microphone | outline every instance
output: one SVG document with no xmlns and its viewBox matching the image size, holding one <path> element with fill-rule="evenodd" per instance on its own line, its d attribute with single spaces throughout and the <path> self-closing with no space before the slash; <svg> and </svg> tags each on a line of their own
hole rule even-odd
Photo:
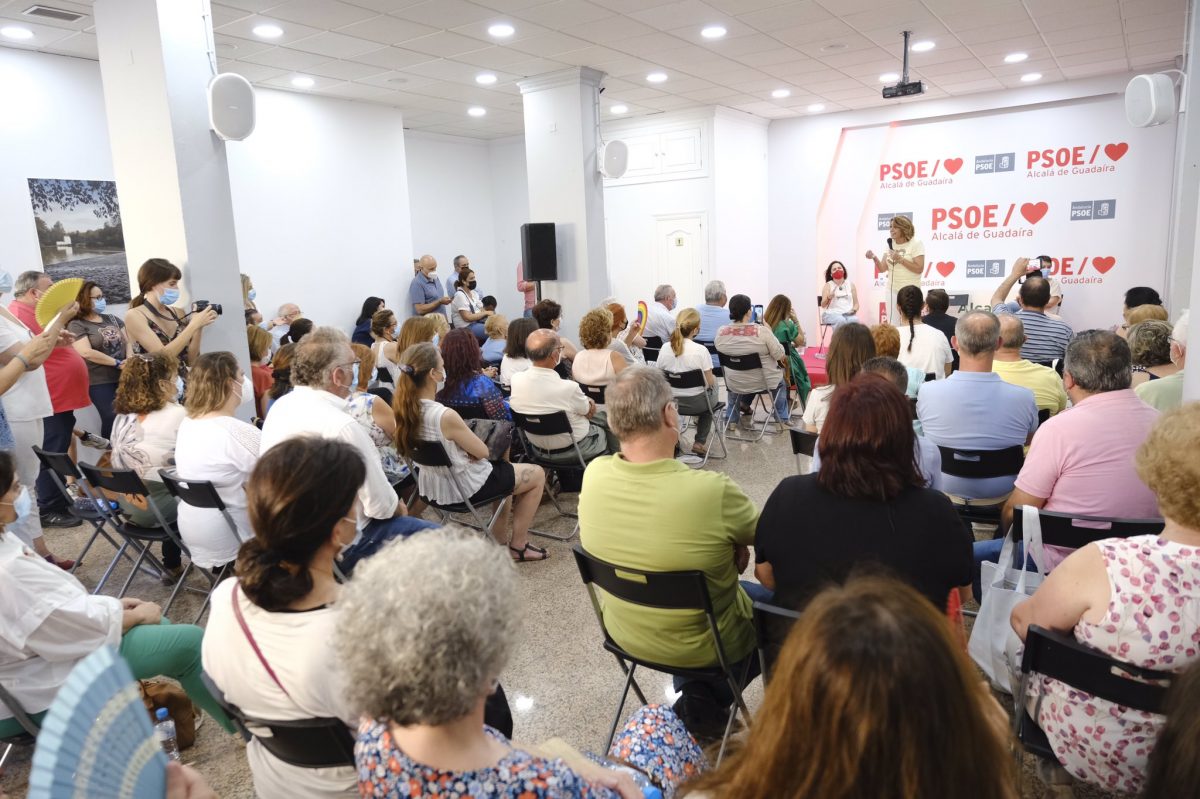
<svg viewBox="0 0 1200 799">
<path fill-rule="evenodd" d="M 893 240 L 890 236 L 886 241 L 889 250 L 890 250 L 894 249 L 893 242 Z"/>
</svg>

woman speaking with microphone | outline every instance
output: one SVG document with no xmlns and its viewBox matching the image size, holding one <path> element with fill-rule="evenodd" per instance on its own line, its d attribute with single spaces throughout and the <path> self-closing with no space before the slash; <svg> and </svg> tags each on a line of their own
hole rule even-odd
<svg viewBox="0 0 1200 799">
<path fill-rule="evenodd" d="M 916 238 L 913 223 L 908 218 L 901 216 L 894 216 L 891 221 L 890 228 L 889 249 L 881 259 L 870 249 L 864 256 L 874 262 L 877 274 L 887 271 L 889 282 L 889 300 L 888 313 L 889 321 L 897 318 L 897 294 L 901 288 L 911 285 L 919 287 L 925 264 L 925 250 L 922 242 Z"/>
</svg>

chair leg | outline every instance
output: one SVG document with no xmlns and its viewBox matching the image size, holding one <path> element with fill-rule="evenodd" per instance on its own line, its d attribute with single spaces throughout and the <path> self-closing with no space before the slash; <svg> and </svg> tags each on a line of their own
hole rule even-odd
<svg viewBox="0 0 1200 799">
<path fill-rule="evenodd" d="M 162 610 L 162 616 L 169 616 L 169 611 L 178 594 L 184 587 L 186 580 L 192 569 L 193 563 L 189 560 L 178 580 L 166 604 Z"/>
<path fill-rule="evenodd" d="M 529 533 L 540 537 L 563 542 L 571 541 L 579 533 L 579 523 L 577 520 L 571 533 L 565 536 L 556 533 L 552 533 L 535 529 L 531 527 Z M 558 500 L 550 489 L 548 481 L 544 488 L 544 494 L 549 497 L 559 516 L 566 518 L 572 518 L 578 520 L 578 514 L 564 510 Z"/>
<path fill-rule="evenodd" d="M 604 746 L 604 752 L 606 755 L 611 746 L 625 706 L 631 686 L 634 684 L 634 675 L 636 668 L 636 664 L 632 664 L 628 669 L 625 683 L 620 703 L 614 716 L 608 737 Z M 644 699 L 639 688 L 637 692 L 640 698 Z M 621 663 L 623 669 L 627 667 L 623 664 L 618 656 L 618 662 Z"/>
<path fill-rule="evenodd" d="M 718 755 L 716 765 L 720 764 L 726 750 L 728 741 L 731 735 L 734 721 L 740 710 L 745 724 L 749 727 L 750 721 L 750 715 L 743 697 L 743 692 L 749 673 L 751 661 L 748 659 L 742 675 L 741 685 L 739 685 L 732 675 L 727 673 L 727 681 L 733 693 L 734 701 L 729 710 L 729 716 Z"/>
<path fill-rule="evenodd" d="M 192 623 L 198 625 L 208 609 L 211 601 L 211 594 L 216 587 L 230 570 L 230 564 L 227 563 L 218 571 L 214 573 L 211 578 L 212 582 L 211 586 L 204 599 L 200 610 Z"/>
</svg>

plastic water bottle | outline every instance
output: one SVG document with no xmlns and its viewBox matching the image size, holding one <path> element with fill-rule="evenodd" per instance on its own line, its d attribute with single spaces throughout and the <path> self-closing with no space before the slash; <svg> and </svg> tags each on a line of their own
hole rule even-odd
<svg viewBox="0 0 1200 799">
<path fill-rule="evenodd" d="M 169 759 L 180 762 L 181 758 L 177 743 L 175 722 L 171 719 L 167 708 L 161 707 L 156 710 L 155 733 L 164 751 Z"/>
</svg>

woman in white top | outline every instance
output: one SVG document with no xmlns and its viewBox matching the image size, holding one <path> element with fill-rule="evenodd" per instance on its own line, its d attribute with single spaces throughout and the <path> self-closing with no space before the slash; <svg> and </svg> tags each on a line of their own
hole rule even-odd
<svg viewBox="0 0 1200 799">
<path fill-rule="evenodd" d="M 409 457 L 418 441 L 436 441 L 445 448 L 458 482 L 473 504 L 498 495 L 511 495 L 513 500 L 511 537 L 508 545 L 512 559 L 519 562 L 547 559 L 547 551 L 528 542 L 528 531 L 540 502 L 545 482 L 545 473 L 540 467 L 529 464 L 511 464 L 504 460 L 488 461 L 488 446 L 477 437 L 456 412 L 435 401 L 438 383 L 446 380 L 445 368 L 440 352 L 431 344 L 418 344 L 402 353 L 401 379 L 396 388 L 393 406 L 396 418 L 396 441 L 401 454 Z M 417 470 L 418 494 L 441 505 L 464 501 L 447 467 L 422 467 Z M 491 532 L 500 541 L 506 540 L 502 521 Z"/>
<path fill-rule="evenodd" d="M 617 352 L 609 348 L 612 338 L 612 313 L 606 308 L 598 308 L 590 311 L 582 318 L 579 328 L 580 342 L 584 349 L 577 353 L 572 366 L 572 377 L 576 382 L 590 386 L 606 386 L 614 380 L 617 374 L 627 366 L 625 359 Z"/>
<path fill-rule="evenodd" d="M 345 722 L 350 737 L 357 724 L 357 714 L 345 700 L 332 639 L 339 620 L 337 601 L 342 590 L 334 575 L 335 558 L 356 539 L 355 505 L 357 489 L 366 478 L 365 466 L 357 450 L 342 441 L 300 436 L 283 442 L 264 453 L 245 490 L 254 534 L 237 553 L 237 579 L 225 580 L 215 588 L 202 653 L 203 668 L 229 701 L 254 718 L 283 721 L 316 718 L 338 718 Z M 351 761 L 339 767 L 307 768 L 282 763 L 253 738 L 246 748 L 256 796 L 271 799 L 311 797 L 357 796 L 357 773 Z"/>
<path fill-rule="evenodd" d="M 900 320 L 900 352 L 898 360 L 907 367 L 916 368 L 926 375 L 932 374 L 937 381 L 943 379 L 951 373 L 954 354 L 946 337 L 942 332 L 922 323 L 921 312 L 924 305 L 924 295 L 918 286 L 904 286 L 897 295 Z"/>
<path fill-rule="evenodd" d="M 511 379 L 514 374 L 528 370 L 532 365 L 526 354 L 525 346 L 528 335 L 539 328 L 537 321 L 531 317 L 524 317 L 513 321 L 509 324 L 506 346 L 500 368 L 499 381 L 506 388 L 511 386 Z"/>
<path fill-rule="evenodd" d="M 829 409 L 829 402 L 837 387 L 848 383 L 858 374 L 866 361 L 876 356 L 875 342 L 869 329 L 861 323 L 847 323 L 835 329 L 831 338 L 826 360 L 828 384 L 813 388 L 810 394 L 803 415 L 804 428 L 809 432 L 820 433 Z"/>
<path fill-rule="evenodd" d="M 706 348 L 694 341 L 701 322 L 700 314 L 694 307 L 681 310 L 676 319 L 676 328 L 670 339 L 669 346 L 662 347 L 656 365 L 666 371 L 680 373 L 701 370 L 704 380 L 704 387 L 680 389 L 674 391 L 680 414 L 697 417 L 696 433 L 692 453 L 703 457 L 707 451 L 706 442 L 713 423 L 711 408 L 715 405 L 717 394 L 716 379 L 712 372 L 711 356 Z"/>
<path fill-rule="evenodd" d="M 385 308 L 377 311 L 371 318 L 370 334 L 374 343 L 370 346 L 374 355 L 376 367 L 385 371 L 390 376 L 390 382 L 394 385 L 397 379 L 398 372 L 396 367 L 401 350 L 396 338 L 398 326 L 396 317 L 393 311 Z M 372 380 L 376 375 L 371 375 Z"/>
<path fill-rule="evenodd" d="M 241 543 L 254 535 L 248 517 L 245 487 L 258 459 L 261 436 L 259 429 L 233 416 L 243 397 L 243 373 L 233 355 L 227 351 L 202 354 L 191 370 L 185 403 L 187 417 L 180 426 L 176 447 L 176 473 L 181 480 L 207 481 L 212 483 L 237 528 L 235 536 L 219 510 L 194 507 L 182 501 L 178 508 L 178 529 L 194 563 L 210 570 L 234 561 Z"/>
<path fill-rule="evenodd" d="M 484 309 L 482 301 L 476 289 L 477 283 L 475 274 L 471 269 L 455 281 L 456 290 L 450 306 L 450 314 L 454 329 L 469 328 L 481 344 L 487 337 L 483 321 L 493 315 L 494 311 Z"/>
<path fill-rule="evenodd" d="M 871 249 L 866 252 L 866 258 L 874 262 L 877 275 L 886 272 L 888 276 L 889 306 L 889 319 L 894 319 L 897 314 L 897 295 L 899 290 L 907 286 L 919 286 L 925 265 L 925 250 L 922 242 L 915 237 L 915 229 L 911 220 L 902 216 L 895 216 L 891 221 L 889 232 L 891 247 L 882 258 L 877 257 Z"/>
<path fill-rule="evenodd" d="M 0 452 L 0 680 L 27 713 L 39 723 L 76 663 L 105 644 L 115 646 L 138 680 L 163 675 L 179 681 L 193 702 L 214 717 L 226 730 L 233 731 L 229 721 L 202 684 L 199 656 L 203 631 L 194 625 L 172 624 L 161 616 L 159 605 L 128 597 L 122 599 L 89 593 L 77 579 L 28 549 L 16 536 L 2 530 L 33 511 L 33 502 L 16 479 L 14 460 L 9 453 Z M 9 708 L 0 702 L 0 738 L 22 732 Z"/>
<path fill-rule="evenodd" d="M 825 272 L 826 282 L 822 290 L 821 303 L 822 312 L 821 317 L 822 324 L 832 325 L 835 329 L 843 324 L 860 321 L 856 317 L 859 307 L 856 287 L 848 281 L 845 266 L 838 260 L 830 263 Z"/>
</svg>

